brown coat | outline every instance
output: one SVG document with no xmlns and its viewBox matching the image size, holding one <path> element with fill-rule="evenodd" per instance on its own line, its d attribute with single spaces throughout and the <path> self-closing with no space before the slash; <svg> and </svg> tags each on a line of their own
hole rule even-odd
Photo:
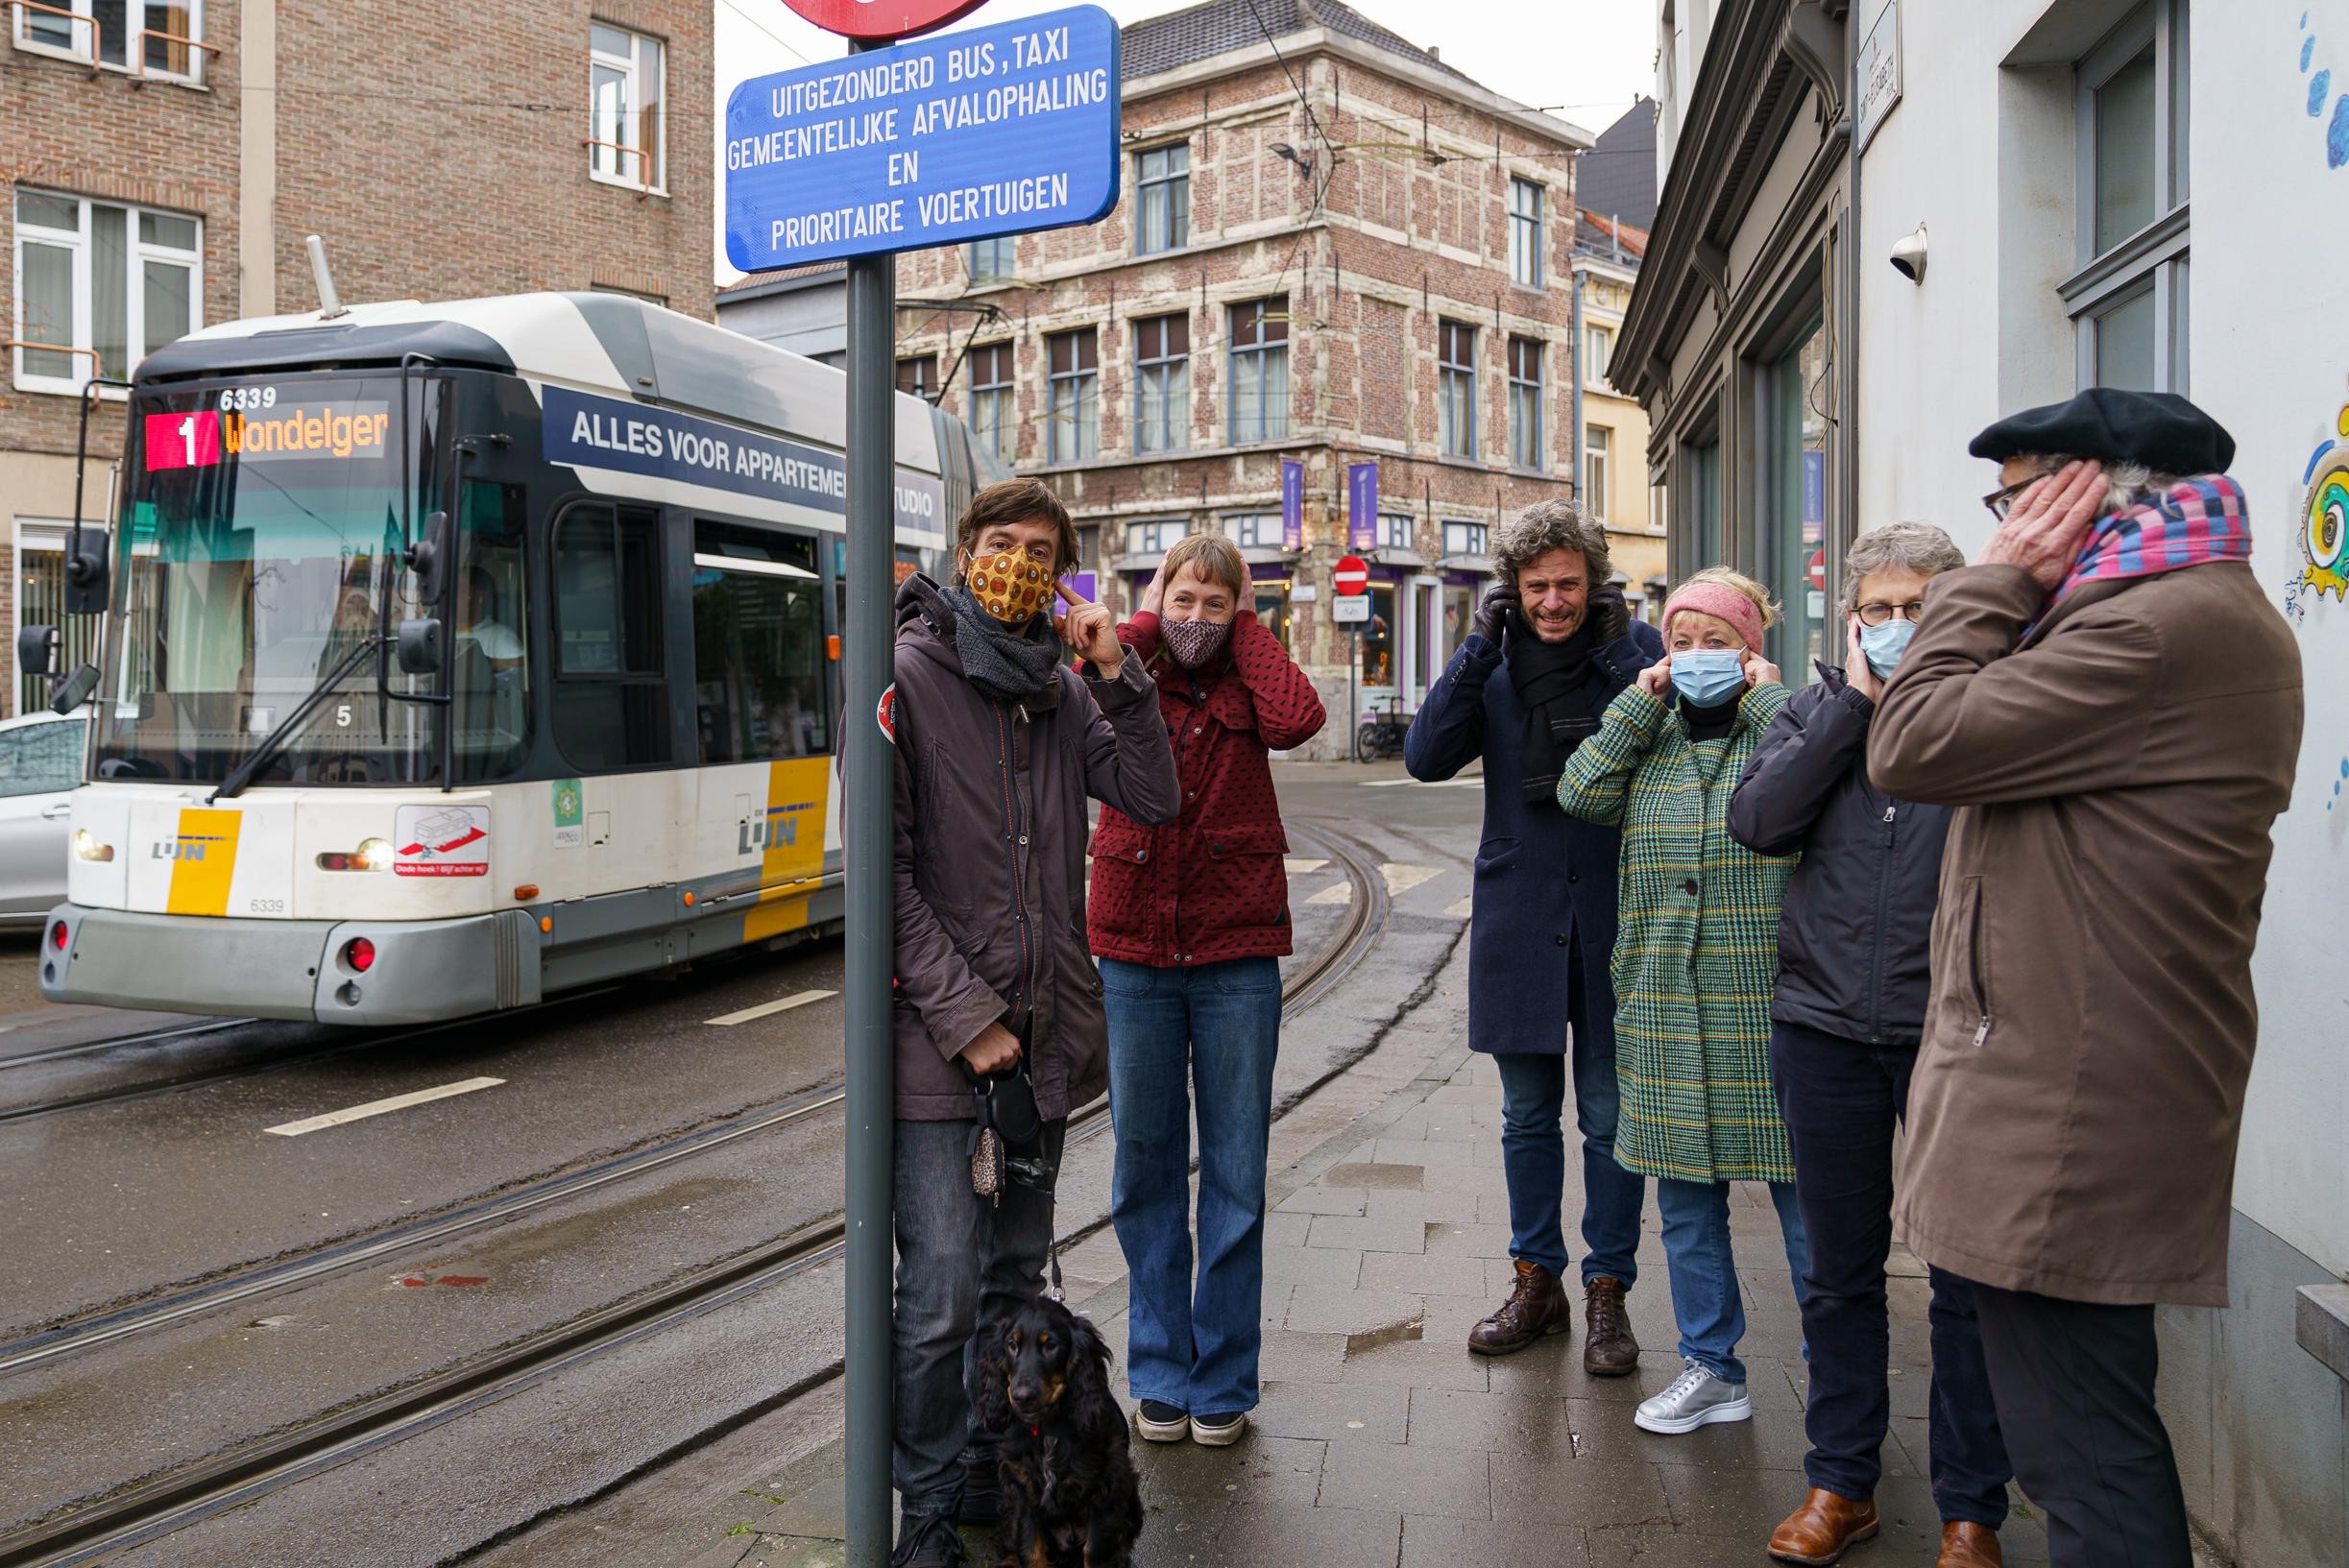
<svg viewBox="0 0 2349 1568">
<path fill-rule="evenodd" d="M 2249 966 L 2271 852 L 2270 822 L 2288 805 L 2304 712 L 2298 647 L 2244 564 L 2226 562 L 2078 590 L 2016 646 L 2044 599 L 2030 576 L 2015 566 L 1978 566 L 1935 579 L 1922 626 L 1882 699 L 1869 752 L 1873 781 L 1893 795 L 1959 808 L 1949 830 L 1932 942 L 1932 998 L 1907 1110 L 1908 1138 L 1895 1217 L 1908 1244 L 1930 1263 L 1985 1285 L 2087 1302 L 2223 1305 L 2234 1156 L 2258 1027 Z"/>
</svg>

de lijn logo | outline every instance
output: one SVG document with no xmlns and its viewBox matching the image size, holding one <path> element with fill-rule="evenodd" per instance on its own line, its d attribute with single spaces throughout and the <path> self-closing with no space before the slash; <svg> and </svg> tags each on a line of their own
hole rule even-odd
<svg viewBox="0 0 2349 1568">
<path fill-rule="evenodd" d="M 176 838 L 159 840 L 151 844 L 151 859 L 199 862 L 206 859 L 207 845 L 220 841 L 216 838 L 207 836 L 181 835 Z"/>
<path fill-rule="evenodd" d="M 793 803 L 766 808 L 763 813 L 744 820 L 739 824 L 738 855 L 763 852 L 777 845 L 796 847 L 799 814 L 812 808 L 813 803 Z"/>
</svg>

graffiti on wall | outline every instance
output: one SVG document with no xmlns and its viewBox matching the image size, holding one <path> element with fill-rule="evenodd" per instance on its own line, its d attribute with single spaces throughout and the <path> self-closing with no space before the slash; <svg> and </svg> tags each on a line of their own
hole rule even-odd
<svg viewBox="0 0 2349 1568">
<path fill-rule="evenodd" d="M 2328 595 L 2349 602 L 2349 402 L 2345 402 L 2335 414 L 2303 468 L 2301 507 L 2296 520 L 2297 545 L 2303 561 L 2287 582 L 2284 610 L 2295 626 L 2304 619 L 2312 601 Z"/>
<path fill-rule="evenodd" d="M 2300 73 L 2308 78 L 2306 105 L 2308 116 L 2324 121 L 2332 87 L 2332 72 L 2329 66 L 2313 70 L 2318 39 L 2309 31 L 2310 13 L 2304 11 L 2300 16 L 2301 38 L 2298 57 Z M 2324 145 L 2327 167 L 2338 169 L 2349 163 L 2349 92 L 2344 92 L 2332 101 L 2330 117 L 2324 128 Z"/>
</svg>

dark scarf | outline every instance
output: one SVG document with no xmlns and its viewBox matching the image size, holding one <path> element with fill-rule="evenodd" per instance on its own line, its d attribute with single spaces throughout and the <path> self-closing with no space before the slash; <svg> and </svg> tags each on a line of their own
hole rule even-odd
<svg viewBox="0 0 2349 1568">
<path fill-rule="evenodd" d="M 1745 688 L 1741 688 L 1727 699 L 1712 707 L 1698 707 L 1682 696 L 1678 701 L 1678 708 L 1691 741 L 1703 741 L 1722 738 L 1732 732 L 1739 714 Z"/>
<path fill-rule="evenodd" d="M 1588 618 L 1566 639 L 1556 644 L 1542 641 L 1517 611 L 1508 612 L 1506 657 L 1513 685 L 1524 712 L 1521 748 L 1521 785 L 1527 805 L 1556 807 L 1559 779 L 1567 759 L 1598 726 L 1585 688 L 1596 642 L 1594 627 Z"/>
<path fill-rule="evenodd" d="M 1010 629 L 981 609 L 966 586 L 958 584 L 945 591 L 941 598 L 952 612 L 952 637 L 966 678 L 985 693 L 1010 701 L 1025 701 L 1042 693 L 1054 679 L 1065 648 L 1045 615 L 1037 615 L 1025 630 Z"/>
</svg>

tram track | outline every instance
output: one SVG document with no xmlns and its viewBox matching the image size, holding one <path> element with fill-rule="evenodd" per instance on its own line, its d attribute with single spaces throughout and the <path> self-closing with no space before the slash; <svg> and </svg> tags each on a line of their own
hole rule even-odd
<svg viewBox="0 0 2349 1568">
<path fill-rule="evenodd" d="M 81 1502 L 0 1537 L 0 1568 L 68 1568 L 130 1549 L 510 1396 L 571 1366 L 727 1304 L 842 1256 L 846 1217 L 836 1214 L 433 1373 L 127 1486 L 109 1496 Z M 0 1345 L 0 1375 L 203 1315 L 406 1250 L 510 1220 L 574 1196 L 820 1114 L 844 1100 L 844 1090 L 832 1084 L 759 1111 L 411 1225 L 270 1266 L 155 1301 Z M 1359 844 L 1325 825 L 1298 821 L 1299 834 L 1324 847 L 1351 887 L 1340 930 L 1283 990 L 1284 1022 L 1325 999 L 1368 954 L 1391 909 L 1384 881 Z M 1073 1148 L 1111 1129 L 1103 1101 L 1071 1116 L 1066 1144 Z M 836 1359 L 748 1413 L 776 1411 L 841 1375 Z M 1276 1121 L 1345 1070 L 1341 1064 L 1293 1094 L 1275 1110 Z M 1071 1245 L 1107 1225 L 1103 1216 L 1072 1230 L 1058 1242 Z"/>
</svg>

